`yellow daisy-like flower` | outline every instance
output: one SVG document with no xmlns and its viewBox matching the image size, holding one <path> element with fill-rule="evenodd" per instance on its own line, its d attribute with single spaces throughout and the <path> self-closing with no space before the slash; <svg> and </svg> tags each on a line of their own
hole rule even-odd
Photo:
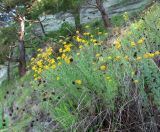
<svg viewBox="0 0 160 132">
<path fill-rule="evenodd" d="M 51 68 L 54 69 L 56 68 L 56 65 L 52 65 Z"/>
<path fill-rule="evenodd" d="M 138 80 L 134 80 L 134 82 L 136 85 L 139 81 Z"/>
<path fill-rule="evenodd" d="M 108 56 L 107 59 L 111 60 L 112 58 L 112 56 Z"/>
<path fill-rule="evenodd" d="M 116 56 L 115 60 L 118 61 L 120 60 L 120 56 Z"/>
<path fill-rule="evenodd" d="M 62 53 L 63 51 L 62 47 L 61 49 L 60 47 L 59 52 Z"/>
<path fill-rule="evenodd" d="M 85 28 L 89 28 L 89 25 L 86 25 Z"/>
<path fill-rule="evenodd" d="M 82 83 L 82 81 L 80 80 L 75 80 L 75 84 L 81 85 Z"/>
<path fill-rule="evenodd" d="M 58 66 L 62 65 L 62 62 L 58 62 Z"/>
<path fill-rule="evenodd" d="M 132 47 L 135 47 L 136 46 L 135 42 L 132 41 L 131 44 Z"/>
<path fill-rule="evenodd" d="M 56 78 L 57 81 L 61 79 L 60 78 L 58 75 Z"/>
<path fill-rule="evenodd" d="M 157 51 L 153 54 L 158 55 L 160 54 L 160 51 Z"/>
<path fill-rule="evenodd" d="M 84 47 L 81 45 L 80 44 L 79 49 L 82 49 Z"/>
<path fill-rule="evenodd" d="M 97 52 L 96 57 L 100 57 L 102 55 L 98 53 Z"/>
<path fill-rule="evenodd" d="M 149 53 L 146 53 L 142 56 L 145 58 L 149 58 L 149 56 L 150 58 Z"/>
<path fill-rule="evenodd" d="M 75 54 L 78 56 L 81 54 L 79 52 Z"/>
<path fill-rule="evenodd" d="M 115 46 L 116 49 L 120 49 L 121 48 L 121 44 L 120 41 L 116 41 Z"/>
<path fill-rule="evenodd" d="M 155 54 L 154 53 L 150 53 L 149 55 L 151 58 L 155 56 Z"/>
<path fill-rule="evenodd" d="M 111 80 L 111 78 L 112 77 L 108 76 L 107 75 L 106 80 Z"/>
<path fill-rule="evenodd" d="M 102 65 L 101 67 L 100 65 L 100 70 L 104 71 L 108 68 L 104 65 Z"/>
<path fill-rule="evenodd" d="M 102 33 L 103 32 L 98 32 L 98 35 L 101 35 Z"/>
<path fill-rule="evenodd" d="M 142 57 L 137 57 L 136 60 L 138 61 L 142 59 Z"/>
<path fill-rule="evenodd" d="M 137 43 L 140 45 L 143 44 L 145 39 L 143 38 L 139 40 L 138 41 Z"/>
<path fill-rule="evenodd" d="M 127 55 L 123 58 L 126 58 L 124 59 L 128 61 L 129 59 L 129 57 Z"/>
</svg>

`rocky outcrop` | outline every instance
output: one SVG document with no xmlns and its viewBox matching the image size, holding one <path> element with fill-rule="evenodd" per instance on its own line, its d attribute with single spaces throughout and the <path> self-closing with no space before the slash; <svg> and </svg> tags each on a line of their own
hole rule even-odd
<svg viewBox="0 0 160 132">
<path fill-rule="evenodd" d="M 0 65 L 0 86 L 1 84 L 4 80 L 6 80 L 7 76 L 7 67 L 5 66 Z"/>
<path fill-rule="evenodd" d="M 111 16 L 116 15 L 127 11 L 128 12 L 134 11 L 146 6 L 146 5 L 150 3 L 150 0 L 108 0 L 104 2 L 104 6 L 108 12 L 110 17 Z M 44 26 L 45 32 L 54 31 L 58 30 L 64 22 L 67 22 L 73 25 L 75 25 L 74 18 L 72 14 L 68 12 L 69 13 L 65 13 L 61 12 L 54 15 L 49 15 L 40 17 L 41 22 L 42 20 L 42 25 Z M 95 19 L 101 19 L 101 16 L 99 11 L 93 6 L 95 2 L 94 0 L 91 0 L 91 2 L 89 2 L 93 4 L 86 4 L 83 6 L 82 7 L 80 15 L 81 19 L 81 23 L 86 23 L 91 21 Z M 37 31 L 41 32 L 41 30 L 40 25 L 37 29 Z"/>
</svg>

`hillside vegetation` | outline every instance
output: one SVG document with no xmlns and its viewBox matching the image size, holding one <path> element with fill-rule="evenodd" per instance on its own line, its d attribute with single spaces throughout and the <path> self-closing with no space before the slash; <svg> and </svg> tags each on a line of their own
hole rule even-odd
<svg viewBox="0 0 160 132">
<path fill-rule="evenodd" d="M 51 132 L 53 131 L 58 132 L 62 131 L 75 132 L 81 132 L 85 131 L 90 132 L 116 132 L 120 131 L 125 132 L 156 132 L 160 131 L 160 4 L 156 3 L 142 12 L 136 19 L 131 21 L 127 13 L 124 13 L 122 18 L 124 23 L 117 27 L 107 31 L 103 30 L 103 27 L 98 27 L 100 24 L 95 25 L 91 23 L 84 25 L 82 31 L 77 30 L 73 35 L 67 35 L 61 38 L 53 43 L 49 43 L 48 46 L 36 49 L 35 54 L 30 61 L 28 65 L 28 70 L 25 76 L 21 78 L 15 78 L 15 80 L 8 82 L 4 82 L 0 88 L 0 132 Z M 53 35 L 55 33 L 50 33 L 46 38 Z"/>
</svg>

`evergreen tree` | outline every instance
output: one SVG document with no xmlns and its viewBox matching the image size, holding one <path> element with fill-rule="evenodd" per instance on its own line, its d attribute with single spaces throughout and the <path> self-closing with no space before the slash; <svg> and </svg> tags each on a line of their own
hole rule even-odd
<svg viewBox="0 0 160 132">
<path fill-rule="evenodd" d="M 66 11 L 70 12 L 74 15 L 76 28 L 79 29 L 80 27 L 80 11 L 81 5 L 87 0 L 40 0 L 42 1 L 37 0 L 32 6 L 32 17 L 36 17 L 43 14 L 43 13 L 48 14 L 54 14 L 59 12 L 62 11 L 66 12 Z"/>
<path fill-rule="evenodd" d="M 25 75 L 26 71 L 26 60 L 25 55 L 26 57 L 25 48 L 24 40 L 25 28 L 25 17 L 29 15 L 27 13 L 28 7 L 29 7 L 31 3 L 30 2 L 32 1 L 28 0 L 1 0 L 1 10 L 7 13 L 11 13 L 14 21 L 17 25 L 18 23 L 19 28 L 18 33 L 18 46 L 19 56 L 17 60 L 18 60 L 19 64 L 19 72 L 20 76 L 21 76 Z M 16 30 L 15 33 L 16 35 Z M 10 57 L 9 59 L 11 59 Z"/>
</svg>

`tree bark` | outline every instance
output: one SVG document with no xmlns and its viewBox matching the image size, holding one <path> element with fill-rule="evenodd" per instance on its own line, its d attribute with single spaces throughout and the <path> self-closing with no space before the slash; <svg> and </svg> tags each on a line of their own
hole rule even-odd
<svg viewBox="0 0 160 132">
<path fill-rule="evenodd" d="M 96 0 L 96 3 L 97 7 L 101 14 L 104 25 L 107 30 L 109 27 L 111 27 L 111 23 L 110 22 L 109 17 L 103 5 L 103 0 Z"/>
<path fill-rule="evenodd" d="M 11 67 L 10 68 L 11 60 L 9 58 L 7 67 L 7 74 L 8 78 L 7 76 L 8 80 L 9 82 L 11 78 L 10 70 L 11 71 L 10 69 Z M 10 49 L 9 53 L 9 57 L 10 58 L 12 58 L 13 54 L 12 47 L 10 45 L 10 47 L 9 51 Z"/>
<path fill-rule="evenodd" d="M 38 20 L 40 24 L 42 31 L 42 32 L 45 37 L 46 33 L 44 27 L 42 23 L 38 17 Z"/>
<path fill-rule="evenodd" d="M 18 20 L 20 25 L 19 40 L 18 49 L 19 47 L 19 74 L 21 77 L 25 75 L 26 71 L 26 62 L 25 53 L 24 38 L 24 32 L 25 28 L 24 30 L 25 26 L 25 17 L 21 16 L 18 16 Z"/>
<path fill-rule="evenodd" d="M 76 9 L 78 10 L 74 11 L 73 15 L 74 14 L 75 21 L 75 25 L 77 30 L 80 30 L 81 28 L 80 15 L 80 9 Z"/>
</svg>

